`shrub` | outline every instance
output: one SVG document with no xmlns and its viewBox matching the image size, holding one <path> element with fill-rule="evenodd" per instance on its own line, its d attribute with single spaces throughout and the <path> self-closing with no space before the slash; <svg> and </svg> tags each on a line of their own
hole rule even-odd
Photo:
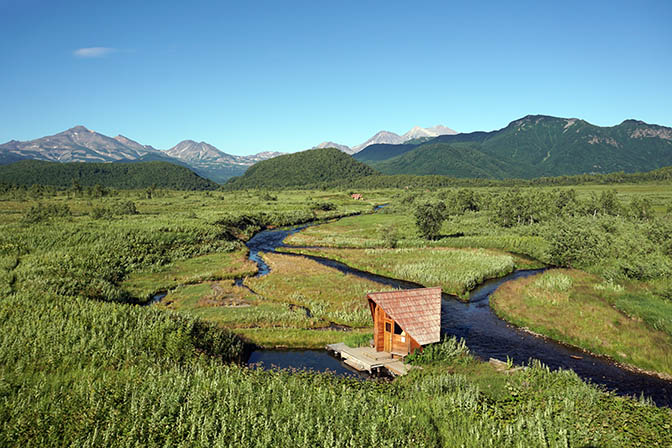
<svg viewBox="0 0 672 448">
<path fill-rule="evenodd" d="M 606 240 L 603 234 L 596 229 L 595 223 L 584 220 L 559 220 L 550 228 L 548 237 L 549 245 L 549 256 L 552 263 L 559 266 L 568 267 L 576 267 L 589 265 L 603 258 L 606 254 Z"/>
<path fill-rule="evenodd" d="M 45 205 L 39 202 L 38 204 L 30 208 L 23 217 L 23 221 L 26 223 L 34 223 L 46 221 L 52 218 L 72 216 L 72 214 L 68 205 L 64 204 L 58 204 L 52 203 Z"/>
<path fill-rule="evenodd" d="M 111 219 L 116 216 L 135 215 L 139 213 L 134 202 L 130 201 L 125 201 L 127 202 L 115 203 L 108 207 L 102 206 L 95 207 L 92 209 L 91 216 L 95 219 Z"/>
<path fill-rule="evenodd" d="M 312 207 L 314 210 L 331 211 L 336 209 L 336 205 L 332 202 L 315 202 Z"/>
<path fill-rule="evenodd" d="M 425 346 L 422 351 L 418 350 L 406 357 L 407 363 L 418 365 L 422 364 L 443 363 L 453 362 L 459 358 L 466 358 L 469 354 L 469 350 L 465 343 L 464 339 L 458 339 L 455 337 L 450 337 L 444 336 L 443 341 Z"/>
<path fill-rule="evenodd" d="M 417 206 L 414 213 L 416 225 L 422 237 L 426 239 L 433 240 L 438 238 L 441 227 L 447 216 L 445 203 L 441 202 L 435 203 L 437 204 L 427 203 L 421 204 Z"/>
</svg>

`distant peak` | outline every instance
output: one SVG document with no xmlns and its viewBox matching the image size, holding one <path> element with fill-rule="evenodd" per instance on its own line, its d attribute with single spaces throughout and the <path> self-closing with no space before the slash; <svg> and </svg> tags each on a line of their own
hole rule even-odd
<svg viewBox="0 0 672 448">
<path fill-rule="evenodd" d="M 542 121 L 553 120 L 567 120 L 565 119 L 546 115 L 542 115 L 536 114 L 538 115 L 527 115 L 519 119 L 513 121 L 507 126 L 518 126 L 522 124 L 533 123 L 538 123 Z"/>
<path fill-rule="evenodd" d="M 378 132 L 373 136 L 380 136 L 384 135 L 395 136 L 399 137 L 399 135 L 393 132 L 388 131 L 384 130 L 382 130 Z"/>
<path fill-rule="evenodd" d="M 94 132 L 82 125 L 78 125 L 68 129 L 68 131 L 75 132 Z"/>
<path fill-rule="evenodd" d="M 643 121 L 634 119 L 625 119 L 621 124 L 643 125 L 647 125 L 647 123 Z"/>
</svg>

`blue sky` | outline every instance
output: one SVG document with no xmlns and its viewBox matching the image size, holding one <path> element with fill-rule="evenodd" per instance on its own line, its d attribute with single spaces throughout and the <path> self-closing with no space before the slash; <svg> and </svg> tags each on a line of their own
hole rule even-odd
<svg viewBox="0 0 672 448">
<path fill-rule="evenodd" d="M 440 123 L 462 132 L 497 129 L 529 113 L 583 118 L 595 124 L 609 126 L 631 117 L 672 127 L 672 1 L 394 2 L 390 1 L 318 2 L 86 1 L 0 0 L 0 142 L 38 138 L 81 124 L 110 136 L 120 134 L 165 150 L 183 139 L 204 140 L 232 154 L 247 154 L 264 150 L 298 151 L 327 140 L 354 146 L 381 129 L 402 133 L 416 125 L 427 127 Z"/>
</svg>

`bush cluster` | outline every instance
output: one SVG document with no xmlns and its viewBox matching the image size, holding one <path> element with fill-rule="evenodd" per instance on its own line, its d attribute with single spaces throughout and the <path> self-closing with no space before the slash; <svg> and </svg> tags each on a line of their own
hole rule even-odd
<svg viewBox="0 0 672 448">
<path fill-rule="evenodd" d="M 67 204 L 49 203 L 47 204 L 39 203 L 36 205 L 31 207 L 25 214 L 23 218 L 24 222 L 29 224 L 42 222 L 50 220 L 52 218 L 58 218 L 71 216 L 72 212 Z"/>
</svg>

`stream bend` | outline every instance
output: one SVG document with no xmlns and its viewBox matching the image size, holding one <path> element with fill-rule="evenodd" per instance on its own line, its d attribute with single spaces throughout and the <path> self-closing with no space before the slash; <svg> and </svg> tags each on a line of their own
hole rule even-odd
<svg viewBox="0 0 672 448">
<path fill-rule="evenodd" d="M 502 278 L 487 281 L 471 293 L 469 302 L 465 303 L 448 294 L 443 294 L 441 317 L 441 334 L 464 338 L 472 354 L 484 360 L 495 358 L 502 360 L 511 359 L 517 364 L 526 364 L 532 359 L 537 359 L 553 370 L 570 369 L 583 379 L 602 386 L 620 395 L 648 397 L 658 405 L 672 407 L 672 382 L 655 376 L 627 370 L 603 357 L 588 354 L 580 349 L 559 343 L 543 337 L 536 336 L 510 325 L 495 315 L 489 305 L 490 295 L 501 285 L 506 282 L 540 273 L 545 269 L 516 271 Z M 256 234 L 246 244 L 250 251 L 249 259 L 259 264 L 259 276 L 268 274 L 271 270 L 261 257 L 260 252 L 278 253 L 285 255 L 305 257 L 336 270 L 400 289 L 411 289 L 423 286 L 414 283 L 390 278 L 355 269 L 337 261 L 321 257 L 276 252 L 276 248 L 284 246 L 283 241 L 290 235 L 304 229 L 306 225 L 294 228 L 266 230 Z"/>
</svg>

